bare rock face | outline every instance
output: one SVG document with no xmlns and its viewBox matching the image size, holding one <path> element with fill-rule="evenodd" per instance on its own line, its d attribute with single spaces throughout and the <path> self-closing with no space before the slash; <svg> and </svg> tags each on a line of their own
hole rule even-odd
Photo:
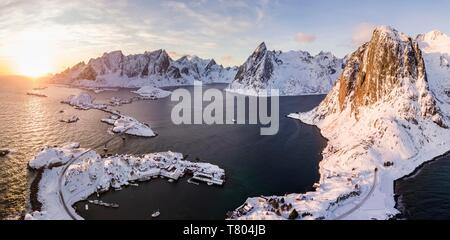
<svg viewBox="0 0 450 240">
<path fill-rule="evenodd" d="M 440 66 L 444 68 L 448 68 L 446 69 L 450 68 L 450 64 L 448 60 L 445 56 L 440 56 Z"/>
<path fill-rule="evenodd" d="M 338 82 L 338 99 L 339 111 L 343 111 L 347 108 L 351 108 L 351 112 L 358 118 L 359 110 L 364 107 L 372 105 L 380 101 L 391 101 L 393 91 L 399 91 L 398 94 L 406 94 L 411 101 L 404 108 L 405 116 L 413 118 L 413 113 L 418 113 L 423 116 L 430 118 L 439 125 L 445 127 L 442 117 L 433 95 L 428 88 L 428 83 L 424 60 L 418 44 L 406 35 L 390 27 L 380 27 L 374 30 L 372 39 L 357 50 L 349 57 L 343 72 Z M 326 100 L 332 104 L 332 99 L 336 93 L 330 93 Z M 418 107 L 413 106 L 417 103 Z"/>
<path fill-rule="evenodd" d="M 208 72 L 214 71 L 215 67 L 217 67 L 218 66 L 214 59 L 211 59 L 211 60 L 205 68 L 204 71 L 205 69 L 205 73 L 210 73 Z"/>
<path fill-rule="evenodd" d="M 79 79 L 94 80 L 96 79 L 97 75 L 96 71 L 94 70 L 92 66 L 88 65 L 79 75 L 78 77 Z"/>
<path fill-rule="evenodd" d="M 168 69 L 170 66 L 170 62 L 171 60 L 169 56 L 165 50 L 159 50 L 155 52 L 154 55 L 156 55 L 156 58 L 152 67 L 154 67 L 150 70 L 150 74 L 159 74 L 160 76 L 166 73 Z"/>
<path fill-rule="evenodd" d="M 253 53 L 247 60 L 239 69 L 237 74 L 235 77 L 235 81 L 242 83 L 246 80 L 246 84 L 251 85 L 257 85 L 260 83 L 265 83 L 269 80 L 272 75 L 273 71 L 273 65 L 272 60 L 274 56 L 272 52 L 268 51 L 266 46 L 264 42 L 262 42 Z"/>
</svg>

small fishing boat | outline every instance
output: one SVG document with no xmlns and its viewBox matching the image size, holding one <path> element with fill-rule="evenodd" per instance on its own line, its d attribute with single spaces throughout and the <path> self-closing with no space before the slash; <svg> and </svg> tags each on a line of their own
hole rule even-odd
<svg viewBox="0 0 450 240">
<path fill-rule="evenodd" d="M 9 154 L 10 152 L 10 150 L 6 149 L 0 149 L 0 157 L 3 157 Z"/>
<path fill-rule="evenodd" d="M 196 185 L 199 185 L 199 183 L 195 181 L 194 182 L 192 178 L 191 178 L 187 180 L 188 183 Z"/>
<path fill-rule="evenodd" d="M 79 119 L 78 117 L 74 116 L 70 117 L 72 118 L 65 119 L 61 119 L 60 122 L 67 123 L 76 123 Z"/>
<path fill-rule="evenodd" d="M 29 96 L 33 96 L 46 98 L 47 96 L 44 94 L 35 93 L 31 92 L 29 92 L 25 93 Z"/>
<path fill-rule="evenodd" d="M 155 211 L 154 214 L 153 212 L 151 216 L 153 217 L 151 218 L 158 218 L 156 217 L 160 216 L 160 211 L 159 210 Z"/>
<path fill-rule="evenodd" d="M 47 87 L 37 87 L 32 89 L 35 91 L 38 91 L 47 89 Z"/>
</svg>

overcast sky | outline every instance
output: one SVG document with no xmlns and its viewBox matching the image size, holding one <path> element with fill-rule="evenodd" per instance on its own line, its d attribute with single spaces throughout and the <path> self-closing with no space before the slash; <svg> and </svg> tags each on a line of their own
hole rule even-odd
<svg viewBox="0 0 450 240">
<path fill-rule="evenodd" d="M 225 65 L 240 65 L 261 41 L 265 41 L 270 49 L 279 50 L 305 50 L 315 54 L 322 50 L 331 52 L 340 57 L 352 52 L 357 46 L 367 40 L 374 26 L 379 25 L 390 25 L 410 35 L 414 35 L 436 29 L 450 34 L 450 1 L 416 1 L 398 0 L 394 1 L 382 0 L 372 1 L 350 0 L 318 0 L 314 1 L 290 0 L 198 0 L 185 1 L 165 0 L 99 0 L 95 1 L 73 0 L 69 1 L 49 0 L 2 0 L 0 4 L 0 73 L 9 73 L 13 72 L 17 51 L 21 49 L 45 51 L 51 58 L 53 71 L 59 71 L 66 67 L 113 50 L 121 50 L 126 54 L 130 54 L 163 48 L 175 59 L 185 54 L 196 55 L 205 58 L 212 58 Z"/>
</svg>

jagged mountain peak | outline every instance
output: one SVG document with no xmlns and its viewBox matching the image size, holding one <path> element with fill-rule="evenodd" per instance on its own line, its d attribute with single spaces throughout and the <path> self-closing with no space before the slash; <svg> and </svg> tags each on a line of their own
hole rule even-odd
<svg viewBox="0 0 450 240">
<path fill-rule="evenodd" d="M 208 65 L 217 65 L 216 61 L 214 60 L 216 59 L 211 59 Z"/>
<path fill-rule="evenodd" d="M 189 61 L 189 56 L 187 55 L 185 55 L 176 60 L 178 62 L 184 62 Z"/>
<path fill-rule="evenodd" d="M 188 62 L 198 62 L 203 61 L 205 60 L 195 55 L 185 55 L 183 56 L 176 60 L 176 61 L 181 63 Z"/>
<path fill-rule="evenodd" d="M 446 34 L 440 31 L 436 30 L 423 34 L 421 34 L 417 36 L 416 40 L 419 44 L 422 50 L 426 53 L 432 53 L 445 54 L 450 55 L 450 37 Z"/>
<path fill-rule="evenodd" d="M 256 53 L 263 52 L 267 51 L 267 47 L 265 42 L 263 42 L 259 44 L 257 48 L 256 48 L 254 52 Z"/>
<path fill-rule="evenodd" d="M 422 41 L 433 41 L 441 39 L 448 39 L 449 37 L 444 33 L 439 30 L 433 30 L 429 32 L 424 34 L 419 34 L 417 38 L 417 40 Z"/>
<path fill-rule="evenodd" d="M 337 84 L 317 110 L 319 119 L 334 113 L 350 112 L 357 119 L 361 118 L 360 113 L 376 104 L 388 104 L 396 108 L 400 116 L 410 121 L 415 121 L 419 117 L 429 118 L 439 125 L 445 127 L 445 124 L 433 94 L 429 89 L 424 59 L 417 43 L 408 36 L 390 27 L 381 26 L 375 29 L 371 40 L 360 47 L 348 57 L 346 64 Z"/>
<path fill-rule="evenodd" d="M 210 71 L 213 67 L 217 65 L 216 61 L 213 59 L 211 59 L 207 65 L 206 64 L 205 71 Z"/>
<path fill-rule="evenodd" d="M 324 51 L 320 51 L 316 56 L 335 56 L 330 52 Z"/>
<path fill-rule="evenodd" d="M 290 51 L 286 52 L 278 51 L 269 51 L 263 41 L 248 58 L 244 64 L 240 66 L 234 80 L 227 90 L 240 93 L 254 95 L 264 95 L 269 93 L 265 90 L 275 89 L 279 90 L 279 95 L 323 94 L 330 90 L 342 69 L 342 59 L 337 58 L 331 54 L 323 54 L 313 57 L 308 52 L 302 51 Z"/>
<path fill-rule="evenodd" d="M 124 56 L 124 55 L 121 50 L 117 50 L 115 51 L 107 52 L 103 53 L 102 58 L 120 58 Z"/>
<path fill-rule="evenodd" d="M 372 39 L 372 41 L 374 37 L 377 37 L 389 39 L 396 41 L 399 41 L 406 42 L 410 40 L 410 37 L 404 33 L 402 32 L 400 32 L 391 26 L 379 26 L 374 29 Z"/>
</svg>

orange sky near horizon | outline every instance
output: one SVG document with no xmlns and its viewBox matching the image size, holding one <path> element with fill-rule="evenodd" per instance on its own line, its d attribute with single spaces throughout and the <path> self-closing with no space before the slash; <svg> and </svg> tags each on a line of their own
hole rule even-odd
<svg viewBox="0 0 450 240">
<path fill-rule="evenodd" d="M 378 25 L 390 25 L 412 36 L 437 29 L 448 34 L 450 30 L 448 12 L 450 1 L 414 1 L 406 5 L 401 1 L 380 0 L 376 1 L 305 1 L 293 0 L 277 1 L 262 0 L 246 1 L 208 1 L 162 0 L 140 1 L 104 0 L 89 1 L 85 0 L 39 0 L 31 1 L 5 0 L 0 2 L 0 75 L 22 75 L 34 77 L 59 72 L 80 62 L 101 56 L 106 52 L 122 50 L 124 54 L 136 54 L 165 48 L 174 59 L 186 55 L 195 55 L 205 59 L 214 59 L 225 66 L 237 66 L 243 63 L 257 46 L 264 41 L 269 49 L 286 51 L 295 50 L 307 51 L 314 55 L 322 51 L 330 52 L 339 57 L 344 57 L 370 38 L 373 28 Z M 426 16 L 426 20 L 417 16 Z"/>
</svg>

